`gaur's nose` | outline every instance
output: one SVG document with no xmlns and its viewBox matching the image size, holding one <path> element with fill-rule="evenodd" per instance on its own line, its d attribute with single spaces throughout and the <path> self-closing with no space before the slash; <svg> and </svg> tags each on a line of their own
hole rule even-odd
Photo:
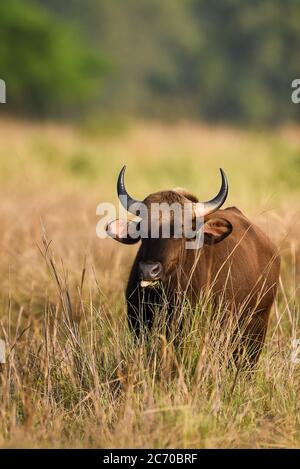
<svg viewBox="0 0 300 469">
<path fill-rule="evenodd" d="M 162 264 L 159 262 L 140 262 L 139 267 L 140 273 L 140 277 L 144 280 L 157 280 L 159 279 L 162 272 Z"/>
</svg>

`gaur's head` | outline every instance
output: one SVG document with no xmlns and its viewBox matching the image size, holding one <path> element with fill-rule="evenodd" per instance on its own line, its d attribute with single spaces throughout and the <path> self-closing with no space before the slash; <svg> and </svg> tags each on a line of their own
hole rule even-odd
<svg viewBox="0 0 300 469">
<path fill-rule="evenodd" d="M 231 233 L 232 227 L 227 219 L 213 215 L 225 202 L 228 192 L 228 183 L 225 174 L 221 168 L 222 183 L 218 194 L 211 200 L 204 202 L 199 202 L 197 198 L 185 190 L 180 188 L 153 193 L 149 195 L 142 201 L 132 199 L 126 191 L 124 181 L 125 165 L 120 172 L 117 184 L 117 188 L 119 199 L 126 210 L 136 215 L 134 220 L 117 219 L 108 224 L 107 233 L 117 241 L 127 244 L 134 244 L 141 241 L 141 253 L 139 265 L 140 286 L 145 287 L 155 286 L 159 281 L 165 282 L 174 275 L 182 263 L 188 249 L 198 249 L 205 244 L 214 244 L 220 242 Z"/>
</svg>

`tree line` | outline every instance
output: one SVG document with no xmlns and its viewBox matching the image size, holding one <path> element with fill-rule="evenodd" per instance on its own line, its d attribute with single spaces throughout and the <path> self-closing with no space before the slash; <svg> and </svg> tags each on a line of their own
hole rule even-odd
<svg viewBox="0 0 300 469">
<path fill-rule="evenodd" d="M 300 109 L 291 100 L 291 82 L 300 77 L 299 62 L 300 38 L 300 2 L 296 0 L 225 0 L 85 0 L 26 0 L 11 0 L 0 4 L 0 76 L 7 84 L 7 109 L 12 112 L 42 117 L 78 118 L 88 113 L 107 115 L 128 115 L 156 117 L 167 119 L 189 118 L 220 122 L 226 121 L 244 124 L 273 124 L 300 119 Z"/>
</svg>

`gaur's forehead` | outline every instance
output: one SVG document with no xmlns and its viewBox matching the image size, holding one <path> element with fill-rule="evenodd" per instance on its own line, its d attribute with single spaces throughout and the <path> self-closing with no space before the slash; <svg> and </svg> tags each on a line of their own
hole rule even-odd
<svg viewBox="0 0 300 469">
<path fill-rule="evenodd" d="M 176 192 L 172 190 L 165 190 L 167 191 L 162 191 L 154 193 L 151 194 L 146 197 L 143 202 L 146 206 L 150 208 L 150 205 L 154 203 L 166 203 L 170 205 L 174 203 L 178 203 L 183 204 L 187 201 L 185 197 L 183 195 Z"/>
</svg>

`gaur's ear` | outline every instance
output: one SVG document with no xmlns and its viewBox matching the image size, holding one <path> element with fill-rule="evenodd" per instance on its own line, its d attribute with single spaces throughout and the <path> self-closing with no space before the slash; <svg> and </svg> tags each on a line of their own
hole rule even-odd
<svg viewBox="0 0 300 469">
<path fill-rule="evenodd" d="M 137 231 L 136 233 L 138 223 L 133 221 L 127 221 L 123 219 L 117 219 L 107 224 L 106 231 L 109 236 L 124 244 L 135 244 L 140 240 L 140 236 L 137 236 Z"/>
<path fill-rule="evenodd" d="M 233 228 L 230 222 L 223 218 L 212 218 L 204 223 L 204 244 L 215 244 L 221 241 L 227 237 L 231 233 Z"/>
</svg>

